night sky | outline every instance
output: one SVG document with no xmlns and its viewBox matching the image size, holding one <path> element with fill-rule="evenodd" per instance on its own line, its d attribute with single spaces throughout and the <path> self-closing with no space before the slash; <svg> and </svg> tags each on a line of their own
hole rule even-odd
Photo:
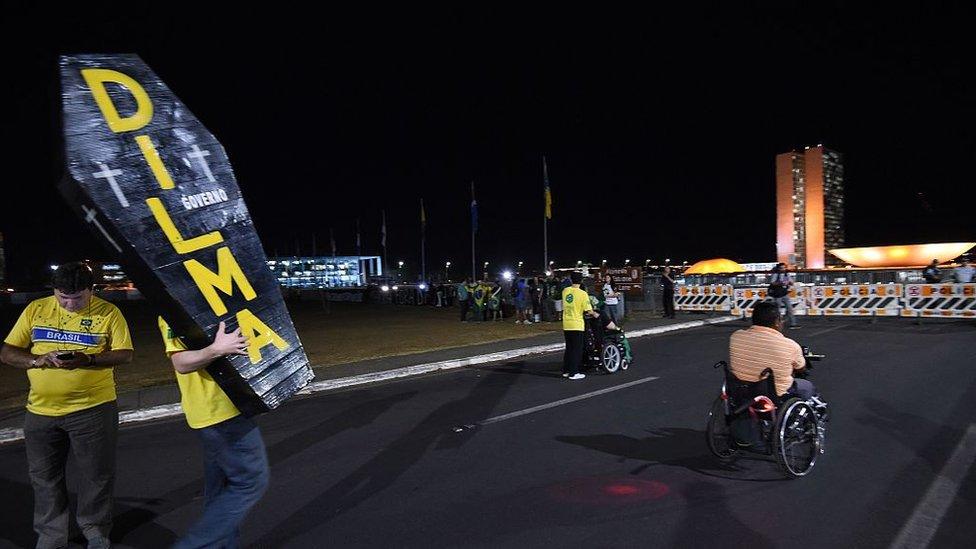
<svg viewBox="0 0 976 549">
<path fill-rule="evenodd" d="M 776 2 L 777 10 L 682 13 L 577 10 L 473 9 L 393 12 L 376 4 L 359 12 L 271 10 L 270 6 L 201 13 L 199 4 L 169 9 L 155 2 L 152 10 L 122 3 L 108 16 L 84 9 L 57 15 L 6 8 L 0 27 L 5 54 L 2 86 L 3 190 L 0 217 L 10 279 L 19 284 L 37 283 L 49 263 L 85 257 L 112 259 L 61 200 L 55 186 L 61 174 L 57 56 L 62 53 L 131 52 L 139 54 L 225 146 L 268 254 L 309 253 L 315 233 L 320 254 L 329 254 L 329 227 L 334 228 L 340 254 L 354 252 L 356 218 L 360 218 L 366 254 L 380 254 L 380 211 L 387 210 L 388 260 L 419 264 L 419 200 L 424 197 L 428 220 L 428 269 L 470 269 L 470 181 L 475 180 L 479 207 L 478 262 L 542 265 L 542 155 L 547 155 L 554 203 L 549 256 L 557 261 L 692 260 L 722 256 L 745 262 L 775 258 L 774 155 L 819 142 L 845 154 L 848 245 L 974 240 L 974 82 L 968 17 L 918 6 L 902 11 L 846 12 L 821 2 L 796 10 Z"/>
</svg>

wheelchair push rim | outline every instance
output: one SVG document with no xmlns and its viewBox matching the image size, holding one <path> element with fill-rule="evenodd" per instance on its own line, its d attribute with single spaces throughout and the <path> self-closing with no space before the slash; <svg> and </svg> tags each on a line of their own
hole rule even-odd
<svg viewBox="0 0 976 549">
<path fill-rule="evenodd" d="M 731 430 L 727 420 L 725 402 L 720 395 L 714 401 L 709 412 L 706 427 L 706 442 L 711 453 L 718 458 L 724 460 L 730 459 L 736 453 L 736 449 L 733 443 Z"/>
<path fill-rule="evenodd" d="M 604 370 L 608 373 L 615 373 L 620 370 L 623 360 L 620 350 L 616 345 L 610 344 L 605 344 L 601 353 L 601 364 Z"/>
<path fill-rule="evenodd" d="M 793 398 L 784 404 L 774 435 L 775 457 L 787 475 L 794 477 L 801 477 L 807 475 L 813 468 L 821 449 L 821 441 L 818 429 L 818 420 L 814 409 L 805 401 Z"/>
</svg>

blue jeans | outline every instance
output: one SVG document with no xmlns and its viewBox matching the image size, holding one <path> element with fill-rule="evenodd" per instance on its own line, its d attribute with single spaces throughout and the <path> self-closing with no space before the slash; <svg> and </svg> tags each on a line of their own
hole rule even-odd
<svg viewBox="0 0 976 549">
<path fill-rule="evenodd" d="M 795 319 L 791 299 L 789 295 L 778 298 L 773 298 L 777 305 L 781 307 L 785 307 L 785 315 L 787 319 L 788 325 L 791 327 L 797 325 Z"/>
<path fill-rule="evenodd" d="M 173 547 L 183 549 L 210 547 L 235 548 L 239 546 L 239 526 L 250 509 L 260 499 L 268 485 L 269 469 L 265 447 L 258 427 L 252 420 L 240 415 L 215 425 L 197 430 L 205 453 L 205 505 L 203 515 Z"/>
</svg>

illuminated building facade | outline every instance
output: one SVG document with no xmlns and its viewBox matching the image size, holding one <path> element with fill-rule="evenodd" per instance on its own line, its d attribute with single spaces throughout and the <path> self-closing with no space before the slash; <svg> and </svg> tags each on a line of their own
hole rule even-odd
<svg viewBox="0 0 976 549">
<path fill-rule="evenodd" d="M 382 276 L 382 265 L 381 258 L 377 256 L 337 256 L 297 257 L 274 257 L 266 262 L 281 286 L 297 288 L 331 288 L 364 286 L 368 276 Z"/>
<path fill-rule="evenodd" d="M 838 262 L 834 257 L 826 255 L 826 249 L 843 247 L 844 241 L 844 196 L 842 155 L 822 146 L 808 147 L 803 151 L 791 151 L 776 156 L 777 260 L 799 268 L 821 268 Z"/>
</svg>

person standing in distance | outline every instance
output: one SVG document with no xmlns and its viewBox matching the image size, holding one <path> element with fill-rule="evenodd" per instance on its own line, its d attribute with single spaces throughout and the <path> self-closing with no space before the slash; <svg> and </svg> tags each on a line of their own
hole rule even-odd
<svg viewBox="0 0 976 549">
<path fill-rule="evenodd" d="M 664 316 L 667 318 L 675 318 L 674 299 L 674 288 L 675 282 L 670 267 L 666 266 L 663 271 L 661 280 L 662 288 L 662 302 L 664 309 Z"/>
<path fill-rule="evenodd" d="M 113 367 L 131 362 L 133 349 L 126 321 L 116 306 L 92 295 L 94 277 L 90 267 L 82 262 L 59 265 L 52 274 L 53 295 L 33 301 L 27 306 L 6 338 L 0 354 L 0 361 L 27 371 L 30 387 L 24 424 L 24 433 L 29 475 L 34 492 L 34 529 L 38 536 L 36 547 L 42 549 L 68 546 L 69 516 L 66 468 L 69 453 L 74 457 L 81 478 L 78 484 L 76 520 L 91 549 L 110 547 L 109 537 L 112 526 L 118 414 Z"/>
<path fill-rule="evenodd" d="M 795 284 L 793 280 L 787 272 L 785 263 L 780 262 L 774 268 L 770 280 L 770 285 L 768 289 L 768 296 L 781 307 L 785 307 L 786 313 L 790 329 L 796 329 L 800 327 L 796 322 L 793 312 L 791 299 L 789 295 L 789 291 Z"/>
<path fill-rule="evenodd" d="M 617 322 L 617 309 L 619 302 L 619 293 L 616 292 L 612 286 L 613 281 L 611 275 L 608 274 L 603 284 L 602 291 L 604 296 L 605 306 L 604 310 L 610 317 L 613 322 Z"/>
<path fill-rule="evenodd" d="M 940 283 L 942 278 L 941 270 L 938 267 L 939 263 L 938 259 L 933 259 L 929 266 L 926 267 L 923 271 L 923 275 L 925 282 L 931 284 Z"/>
<path fill-rule="evenodd" d="M 566 344 L 565 349 L 563 371 L 562 376 L 572 380 L 579 380 L 585 378 L 585 374 L 579 373 L 584 351 L 584 338 L 585 322 L 584 315 L 599 317 L 599 314 L 594 311 L 590 302 L 588 294 L 580 288 L 583 278 L 583 274 L 573 271 L 570 276 L 571 286 L 562 291 L 563 311 L 563 327 Z"/>
<path fill-rule="evenodd" d="M 181 394 L 181 403 L 188 425 L 197 432 L 204 450 L 204 513 L 181 539 L 174 544 L 173 549 L 185 549 L 209 547 L 239 547 L 239 527 L 248 512 L 264 494 L 269 481 L 269 469 L 265 446 L 259 429 L 253 421 L 243 415 L 205 369 L 213 361 L 231 355 L 247 355 L 248 340 L 239 329 L 227 333 L 224 321 L 220 321 L 213 343 L 201 349 L 189 350 L 161 316 L 158 321 L 167 354 L 172 362 Z"/>
<path fill-rule="evenodd" d="M 975 270 L 970 264 L 969 259 L 963 259 L 960 265 L 954 269 L 953 275 L 957 283 L 971 283 L 973 280 Z"/>
<path fill-rule="evenodd" d="M 456 290 L 457 295 L 460 306 L 460 318 L 461 322 L 467 322 L 467 315 L 471 305 L 471 299 L 469 290 L 470 278 L 466 278 L 465 280 L 457 285 Z"/>
</svg>

